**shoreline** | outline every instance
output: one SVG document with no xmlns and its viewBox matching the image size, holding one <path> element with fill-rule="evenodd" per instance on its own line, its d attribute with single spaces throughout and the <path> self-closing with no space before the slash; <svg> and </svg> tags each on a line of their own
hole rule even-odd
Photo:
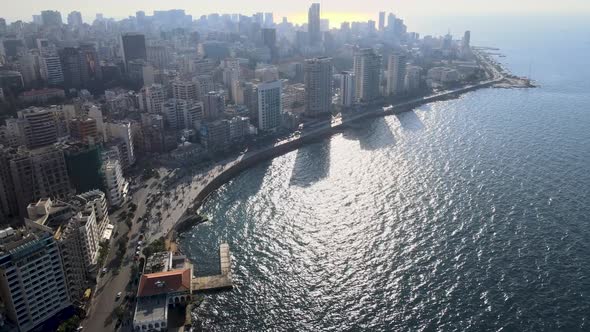
<svg viewBox="0 0 590 332">
<path fill-rule="evenodd" d="M 196 225 L 189 225 L 192 219 L 193 214 L 197 212 L 212 193 L 244 171 L 261 163 L 291 152 L 307 145 L 332 136 L 348 128 L 350 124 L 367 119 L 398 114 L 410 111 L 418 107 L 439 101 L 455 99 L 466 93 L 486 88 L 526 88 L 535 87 L 527 79 L 519 78 L 519 83 L 514 79 L 508 78 L 500 72 L 508 73 L 507 69 L 497 62 L 492 63 L 489 54 L 476 52 L 477 58 L 481 61 L 483 69 L 491 75 L 491 79 L 474 84 L 432 95 L 418 98 L 385 107 L 387 100 L 366 107 L 376 108 L 372 111 L 367 110 L 357 114 L 346 114 L 344 120 L 340 118 L 326 126 L 322 126 L 303 133 L 301 136 L 239 156 L 238 158 L 223 165 L 220 171 L 198 191 L 190 206 L 186 208 L 180 217 L 164 235 L 171 248 L 181 252 L 177 242 L 178 236 Z"/>
</svg>

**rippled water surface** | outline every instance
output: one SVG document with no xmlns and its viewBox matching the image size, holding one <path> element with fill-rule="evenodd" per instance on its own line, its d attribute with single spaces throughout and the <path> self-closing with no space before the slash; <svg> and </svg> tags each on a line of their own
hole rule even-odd
<svg viewBox="0 0 590 332">
<path fill-rule="evenodd" d="M 530 62 L 529 51 L 537 50 L 534 75 L 543 87 L 532 90 L 481 90 L 454 100 L 427 105 L 408 113 L 359 123 L 358 127 L 250 169 L 214 193 L 201 210 L 213 220 L 183 235 L 180 247 L 197 263 L 198 274 L 216 273 L 218 241 L 230 242 L 236 287 L 231 291 L 207 295 L 198 314 L 206 330 L 290 330 L 313 331 L 377 330 L 514 331 L 590 330 L 590 91 L 590 73 L 586 57 L 577 58 L 571 54 L 590 54 L 590 37 L 579 34 L 575 46 L 552 48 L 564 38 L 523 45 L 507 45 L 503 47 L 509 67 L 525 75 Z"/>
</svg>

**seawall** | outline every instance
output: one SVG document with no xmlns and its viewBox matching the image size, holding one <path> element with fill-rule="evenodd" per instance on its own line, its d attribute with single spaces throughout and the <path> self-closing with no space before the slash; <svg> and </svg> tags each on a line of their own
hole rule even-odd
<svg viewBox="0 0 590 332">
<path fill-rule="evenodd" d="M 503 78 L 487 81 L 474 85 L 431 96 L 400 103 L 395 105 L 389 109 L 384 111 L 380 106 L 374 106 L 377 110 L 363 112 L 344 122 L 335 125 L 322 127 L 313 130 L 296 139 L 273 146 L 268 147 L 250 154 L 243 155 L 243 159 L 235 160 L 204 186 L 194 200 L 193 207 L 196 211 L 200 207 L 210 194 L 232 179 L 243 171 L 260 163 L 285 154 L 298 149 L 303 146 L 331 136 L 347 128 L 349 123 L 371 118 L 402 113 L 410 111 L 419 106 L 438 101 L 452 99 L 456 98 L 465 93 L 492 86 L 497 83 L 501 82 Z M 188 220 L 186 212 L 175 225 L 167 236 L 175 237 L 177 230 Z"/>
</svg>

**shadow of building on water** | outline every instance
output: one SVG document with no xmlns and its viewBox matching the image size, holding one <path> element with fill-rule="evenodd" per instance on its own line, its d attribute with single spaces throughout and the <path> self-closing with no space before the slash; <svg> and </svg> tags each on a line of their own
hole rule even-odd
<svg viewBox="0 0 590 332">
<path fill-rule="evenodd" d="M 371 119 L 352 124 L 348 130 L 344 131 L 343 136 L 345 139 L 352 140 L 357 140 L 362 150 L 368 150 L 370 151 L 395 146 L 396 142 L 395 137 L 385 118 L 381 117 Z"/>
<path fill-rule="evenodd" d="M 426 127 L 414 111 L 409 111 L 394 115 L 400 122 L 402 129 L 408 131 L 418 131 L 422 130 Z"/>
<path fill-rule="evenodd" d="M 325 178 L 329 175 L 330 167 L 330 157 L 331 139 L 325 139 L 320 142 L 305 146 L 297 150 L 297 154 L 295 160 L 290 180 L 290 185 L 302 187 L 308 187 Z"/>
</svg>

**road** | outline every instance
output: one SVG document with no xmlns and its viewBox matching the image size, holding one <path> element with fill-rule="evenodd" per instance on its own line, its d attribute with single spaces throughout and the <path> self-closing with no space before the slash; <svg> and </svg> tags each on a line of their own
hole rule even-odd
<svg viewBox="0 0 590 332">
<path fill-rule="evenodd" d="M 146 182 L 146 186 L 135 193 L 132 200 L 138 207 L 133 219 L 126 253 L 118 275 L 113 274 L 116 257 L 116 241 L 123 236 L 126 225 L 117 219 L 117 214 L 111 219 L 111 223 L 120 225 L 118 237 L 111 240 L 111 247 L 106 262 L 109 271 L 98 281 L 95 293 L 90 306 L 87 319 L 82 324 L 85 331 L 115 331 L 115 321 L 112 314 L 115 307 L 121 304 L 122 300 L 114 301 L 118 292 L 124 293 L 129 284 L 131 277 L 131 268 L 141 225 L 136 221 L 146 213 L 154 220 L 158 220 L 158 223 L 151 223 L 146 234 L 148 241 L 165 235 L 180 219 L 186 210 L 209 182 L 234 165 L 246 159 L 292 141 L 324 134 L 327 130 L 331 130 L 359 120 L 365 118 L 382 115 L 386 112 L 381 108 L 377 106 L 375 110 L 357 112 L 347 115 L 346 119 L 339 118 L 317 122 L 298 136 L 292 137 L 245 153 L 237 157 L 229 158 L 203 171 L 186 176 L 176 182 L 174 188 L 168 191 L 169 195 L 162 197 L 161 201 L 146 207 L 146 201 L 150 193 L 155 194 L 159 189 L 150 185 L 161 180 L 151 179 Z M 487 58 L 480 54 L 476 54 L 492 73 L 492 77 L 487 81 L 475 84 L 425 97 L 418 98 L 393 105 L 396 109 L 414 105 L 418 103 L 427 103 L 450 95 L 457 94 L 503 81 L 504 77 L 494 65 L 490 64 Z M 131 330 L 131 326 L 123 326 L 125 330 Z M 135 286 L 128 291 L 135 292 Z M 165 206 L 167 201 L 170 207 Z M 161 217 L 157 217 L 159 211 Z"/>
<path fill-rule="evenodd" d="M 125 234 L 127 227 L 123 221 L 119 219 L 118 215 L 122 210 L 118 211 L 111 216 L 111 223 L 115 225 L 118 232 L 118 236 L 114 236 L 111 240 L 109 253 L 105 261 L 105 265 L 109 271 L 104 275 L 99 277 L 93 298 L 89 307 L 87 317 L 82 324 L 84 331 L 96 332 L 105 331 L 115 331 L 115 327 L 116 319 L 113 318 L 113 310 L 122 303 L 124 296 L 116 302 L 116 294 L 119 292 L 125 293 L 131 279 L 131 269 L 138 239 L 141 224 L 137 221 L 145 212 L 147 195 L 150 191 L 149 187 L 156 179 L 151 179 L 146 182 L 148 187 L 139 189 L 133 196 L 131 201 L 137 205 L 137 209 L 132 220 L 132 226 L 129 232 L 129 241 L 127 245 L 127 249 L 118 274 L 116 276 L 113 272 L 116 268 L 117 241 Z M 135 292 L 135 286 L 127 290 Z"/>
<path fill-rule="evenodd" d="M 379 107 L 373 108 L 375 109 L 348 113 L 345 120 L 341 118 L 332 119 L 316 122 L 305 129 L 300 135 L 291 137 L 247 152 L 236 157 L 230 157 L 207 169 L 184 177 L 176 182 L 173 189 L 168 191 L 168 195 L 163 197 L 160 206 L 152 206 L 148 214 L 155 220 L 160 222 L 150 224 L 149 237 L 155 239 L 165 235 L 175 226 L 182 217 L 187 208 L 192 205 L 197 196 L 206 186 L 212 180 L 236 164 L 281 145 L 299 139 L 313 137 L 324 134 L 328 131 L 365 118 L 383 115 L 385 111 Z M 458 94 L 499 82 L 504 79 L 503 75 L 483 56 L 478 53 L 476 54 L 492 73 L 492 77 L 486 81 L 474 84 L 424 97 L 420 97 L 393 105 L 396 108 L 402 108 L 418 104 L 422 104 L 438 100 L 443 97 L 451 95 Z"/>
</svg>

